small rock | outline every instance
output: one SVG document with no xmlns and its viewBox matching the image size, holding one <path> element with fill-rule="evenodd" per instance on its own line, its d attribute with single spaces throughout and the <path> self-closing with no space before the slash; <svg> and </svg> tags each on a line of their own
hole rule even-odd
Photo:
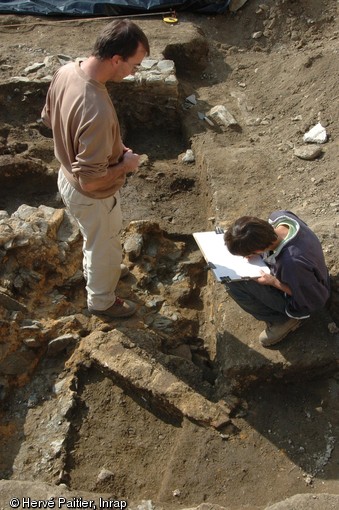
<svg viewBox="0 0 339 510">
<path fill-rule="evenodd" d="M 222 440 L 227 441 L 230 437 L 230 435 L 228 434 L 222 434 L 221 432 L 220 436 Z"/>
<path fill-rule="evenodd" d="M 33 408 L 37 406 L 39 401 L 38 396 L 36 394 L 32 394 L 28 399 L 27 403 L 27 407 L 29 408 Z"/>
<path fill-rule="evenodd" d="M 23 340 L 23 342 L 27 347 L 32 348 L 36 348 L 40 346 L 40 341 L 39 343 L 38 339 L 31 337 L 33 338 L 27 338 Z"/>
<path fill-rule="evenodd" d="M 124 244 L 124 250 L 130 261 L 133 261 L 137 259 L 141 252 L 143 245 L 143 236 L 140 234 L 136 233 L 128 237 Z"/>
<path fill-rule="evenodd" d="M 299 147 L 294 150 L 294 154 L 299 158 L 305 160 L 313 160 L 320 156 L 323 152 L 321 148 L 320 147 L 306 146 L 302 146 L 304 147 Z"/>
<path fill-rule="evenodd" d="M 111 471 L 104 468 L 100 471 L 100 472 L 97 477 L 97 481 L 99 482 L 102 481 L 110 480 L 114 478 L 114 473 Z"/>
<path fill-rule="evenodd" d="M 322 126 L 320 122 L 319 122 L 312 128 L 307 132 L 304 134 L 303 141 L 307 143 L 316 143 L 321 144 L 326 142 L 327 140 L 327 136 L 326 129 Z"/>
<path fill-rule="evenodd" d="M 300 35 L 298 31 L 296 30 L 292 30 L 291 35 L 291 40 L 294 41 L 299 41 L 300 37 Z"/>
<path fill-rule="evenodd" d="M 5 308 L 8 310 L 17 311 L 23 311 L 23 312 L 27 311 L 26 307 L 13 298 L 12 298 L 6 294 L 0 291 L 0 304 Z"/>
<path fill-rule="evenodd" d="M 269 6 L 266 4 L 259 4 L 259 6 L 258 6 L 261 10 L 266 11 L 270 10 L 269 9 Z"/>
<path fill-rule="evenodd" d="M 71 56 L 63 54 L 57 54 L 57 58 L 58 58 L 61 65 L 63 65 L 74 60 L 73 59 Z"/>
<path fill-rule="evenodd" d="M 57 354 L 67 347 L 71 342 L 78 339 L 78 335 L 66 334 L 53 339 L 48 344 L 47 356 L 53 356 Z"/>
<path fill-rule="evenodd" d="M 157 60 L 151 59 L 144 59 L 140 65 L 141 70 L 142 69 L 149 70 L 155 66 L 158 62 Z"/>
<path fill-rule="evenodd" d="M 141 504 L 140 502 L 136 507 L 136 510 L 154 510 L 154 508 L 155 508 L 153 503 L 152 500 L 141 500 Z"/>
<path fill-rule="evenodd" d="M 32 73 L 37 71 L 43 67 L 45 67 L 45 64 L 43 63 L 35 63 L 31 65 L 26 67 L 24 70 L 24 73 L 27 74 Z"/>
<path fill-rule="evenodd" d="M 307 475 L 304 477 L 306 485 L 312 485 L 313 483 L 313 477 L 311 475 Z"/>
<path fill-rule="evenodd" d="M 139 168 L 141 167 L 145 167 L 149 166 L 149 158 L 147 154 L 142 154 L 141 156 L 140 154 L 139 164 Z"/>
<path fill-rule="evenodd" d="M 175 65 L 173 61 L 171 60 L 160 60 L 158 63 L 157 67 L 162 73 L 175 72 Z"/>
<path fill-rule="evenodd" d="M 208 113 L 207 115 L 213 119 L 218 125 L 225 126 L 227 127 L 230 126 L 238 125 L 238 123 L 231 113 L 229 112 L 225 106 L 221 105 L 217 105 L 211 109 Z"/>
<path fill-rule="evenodd" d="M 190 149 L 188 149 L 185 154 L 182 158 L 182 160 L 183 162 L 188 164 L 190 163 L 194 163 L 195 161 L 195 159 L 193 151 Z"/>
<path fill-rule="evenodd" d="M 332 334 L 334 334 L 339 333 L 339 329 L 335 322 L 332 322 L 328 324 L 328 331 Z"/>
</svg>

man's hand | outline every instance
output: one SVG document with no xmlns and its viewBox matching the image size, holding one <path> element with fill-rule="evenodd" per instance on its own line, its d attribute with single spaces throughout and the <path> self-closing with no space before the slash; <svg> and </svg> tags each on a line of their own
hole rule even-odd
<svg viewBox="0 0 339 510">
<path fill-rule="evenodd" d="M 260 270 L 261 276 L 255 280 L 260 284 L 263 285 L 269 285 L 274 287 L 289 295 L 292 295 L 292 292 L 288 285 L 284 284 L 278 280 L 275 276 L 269 273 L 263 272 L 265 271 Z"/>
<path fill-rule="evenodd" d="M 126 175 L 137 171 L 140 160 L 140 156 L 132 151 L 131 149 L 127 149 L 123 154 L 123 158 L 121 162 L 124 168 L 124 171 Z"/>
<path fill-rule="evenodd" d="M 260 270 L 260 272 L 261 276 L 255 280 L 262 285 L 267 285 L 276 286 L 276 282 L 278 281 L 276 277 L 269 273 L 267 273 L 262 270 Z"/>
</svg>

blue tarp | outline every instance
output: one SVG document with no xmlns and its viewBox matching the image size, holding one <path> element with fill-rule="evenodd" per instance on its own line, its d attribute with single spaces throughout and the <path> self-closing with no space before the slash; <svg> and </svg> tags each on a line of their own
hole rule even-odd
<svg viewBox="0 0 339 510">
<path fill-rule="evenodd" d="M 0 0 L 0 13 L 5 14 L 11 13 L 15 14 L 38 15 L 61 16 L 109 16 L 123 14 L 141 13 L 167 11 L 173 10 L 178 11 L 187 10 L 204 13 L 222 13 L 226 11 L 230 0 L 91 0 L 15 0 Z"/>
</svg>

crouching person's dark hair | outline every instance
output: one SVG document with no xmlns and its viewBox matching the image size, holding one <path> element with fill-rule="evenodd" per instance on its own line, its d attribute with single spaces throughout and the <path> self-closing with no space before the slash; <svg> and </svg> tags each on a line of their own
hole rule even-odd
<svg viewBox="0 0 339 510">
<path fill-rule="evenodd" d="M 240 255 L 245 257 L 255 253 L 257 251 L 265 251 L 278 238 L 272 226 L 266 221 L 256 217 L 244 216 L 235 221 L 228 229 L 224 235 L 224 241 L 229 251 L 234 255 Z"/>
</svg>

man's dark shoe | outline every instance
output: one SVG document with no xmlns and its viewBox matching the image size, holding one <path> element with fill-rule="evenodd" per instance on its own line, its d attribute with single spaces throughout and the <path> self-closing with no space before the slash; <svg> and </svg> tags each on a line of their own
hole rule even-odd
<svg viewBox="0 0 339 510">
<path fill-rule="evenodd" d="M 95 310 L 90 308 L 88 309 L 91 314 L 94 315 L 105 318 L 110 319 L 124 318 L 132 316 L 136 310 L 136 304 L 131 301 L 122 299 L 117 297 L 113 305 L 105 310 Z"/>
<path fill-rule="evenodd" d="M 302 320 L 292 318 L 281 324 L 271 324 L 267 323 L 267 327 L 259 336 L 259 340 L 262 346 L 266 347 L 271 346 L 276 344 L 282 340 L 292 331 L 298 328 L 301 324 Z"/>
</svg>

